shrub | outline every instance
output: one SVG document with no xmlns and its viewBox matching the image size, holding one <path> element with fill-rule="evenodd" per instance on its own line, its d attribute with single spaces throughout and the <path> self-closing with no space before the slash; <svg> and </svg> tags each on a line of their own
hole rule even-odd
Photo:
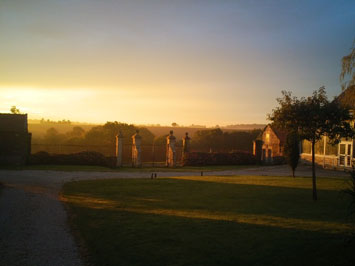
<svg viewBox="0 0 355 266">
<path fill-rule="evenodd" d="M 297 167 L 300 155 L 299 154 L 299 138 L 297 132 L 292 132 L 288 134 L 287 137 L 285 145 L 285 154 L 286 160 L 288 164 L 291 168 L 293 177 L 295 177 L 295 170 Z"/>
<path fill-rule="evenodd" d="M 50 154 L 46 152 L 41 151 L 30 156 L 30 164 L 47 164 L 70 165 L 91 165 L 106 166 L 113 167 L 115 162 L 115 157 L 106 157 L 102 154 L 98 152 L 94 152 L 90 151 L 76 153 L 68 154 Z"/>
</svg>

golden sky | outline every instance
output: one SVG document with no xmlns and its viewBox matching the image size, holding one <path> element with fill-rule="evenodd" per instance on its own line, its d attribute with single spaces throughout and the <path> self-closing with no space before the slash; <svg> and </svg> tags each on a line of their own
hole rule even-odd
<svg viewBox="0 0 355 266">
<path fill-rule="evenodd" d="M 306 96 L 324 84 L 332 97 L 340 92 L 339 79 L 341 57 L 349 52 L 353 39 L 355 10 L 353 1 L 320 1 L 278 1 L 168 1 L 150 0 L 112 1 L 70 0 L 66 1 L 44 0 L 23 1 L 17 0 L 0 0 L 0 112 L 8 112 L 13 104 L 32 118 L 69 119 L 75 121 L 103 123 L 107 121 L 117 121 L 131 123 L 170 124 L 174 122 L 185 125 L 202 124 L 210 126 L 240 123 L 266 123 L 266 116 L 276 104 L 275 98 L 281 95 L 281 90 L 292 90 L 298 96 Z"/>
</svg>

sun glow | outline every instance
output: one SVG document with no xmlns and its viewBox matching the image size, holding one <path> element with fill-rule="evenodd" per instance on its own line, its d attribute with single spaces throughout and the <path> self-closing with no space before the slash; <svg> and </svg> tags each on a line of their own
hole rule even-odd
<svg viewBox="0 0 355 266">
<path fill-rule="evenodd" d="M 213 101 L 202 99 L 198 102 L 184 96 L 184 94 L 175 94 L 175 90 L 167 91 L 154 89 L 150 90 L 145 90 L 134 88 L 129 90 L 125 89 L 107 89 L 103 90 L 86 88 L 72 89 L 61 89 L 57 88 L 47 89 L 28 87 L 0 87 L 0 101 L 4 103 L 0 112 L 9 112 L 11 106 L 16 106 L 21 112 L 28 113 L 30 118 L 35 119 L 45 118 L 54 119 L 68 119 L 74 121 L 79 121 L 99 123 L 103 123 L 107 121 L 117 121 L 129 123 L 163 123 L 170 124 L 175 121 L 181 123 L 177 118 L 185 113 L 190 113 L 191 117 L 184 117 L 184 120 L 193 123 L 198 122 L 201 114 L 211 112 L 210 107 L 214 105 Z"/>
</svg>

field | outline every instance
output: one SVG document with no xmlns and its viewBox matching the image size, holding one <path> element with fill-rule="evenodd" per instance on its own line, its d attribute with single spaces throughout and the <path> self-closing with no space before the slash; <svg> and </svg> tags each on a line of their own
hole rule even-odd
<svg viewBox="0 0 355 266">
<path fill-rule="evenodd" d="M 344 241 L 352 229 L 346 218 L 347 208 L 347 200 L 338 193 L 345 185 L 344 179 L 319 178 L 318 184 L 319 192 L 319 202 L 313 202 L 311 198 L 311 178 L 306 178 L 239 176 L 221 177 L 215 176 L 201 177 L 195 176 L 158 179 L 127 179 L 84 181 L 65 183 L 62 196 L 70 215 L 70 223 L 88 261 L 94 265 L 325 265 L 354 265 L 355 260 L 354 245 L 346 246 Z"/>
</svg>

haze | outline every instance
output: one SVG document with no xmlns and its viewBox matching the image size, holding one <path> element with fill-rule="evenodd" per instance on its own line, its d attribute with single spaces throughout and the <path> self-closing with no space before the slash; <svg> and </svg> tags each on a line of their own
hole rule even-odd
<svg viewBox="0 0 355 266">
<path fill-rule="evenodd" d="M 162 1 L 144 0 L 140 1 L 38 0 L 27 1 L 9 0 L 0 0 L 0 112 L 8 112 L 11 106 L 15 105 L 32 118 L 66 119 L 100 123 L 113 120 L 131 123 L 189 124 L 222 125 L 237 123 L 266 123 L 266 116 L 276 104 L 275 98 L 281 95 L 281 90 L 291 90 L 298 96 L 306 96 L 324 84 L 330 98 L 341 92 L 339 77 L 342 57 L 348 53 L 354 39 L 355 25 L 355 1 L 192 1 Z"/>
</svg>

